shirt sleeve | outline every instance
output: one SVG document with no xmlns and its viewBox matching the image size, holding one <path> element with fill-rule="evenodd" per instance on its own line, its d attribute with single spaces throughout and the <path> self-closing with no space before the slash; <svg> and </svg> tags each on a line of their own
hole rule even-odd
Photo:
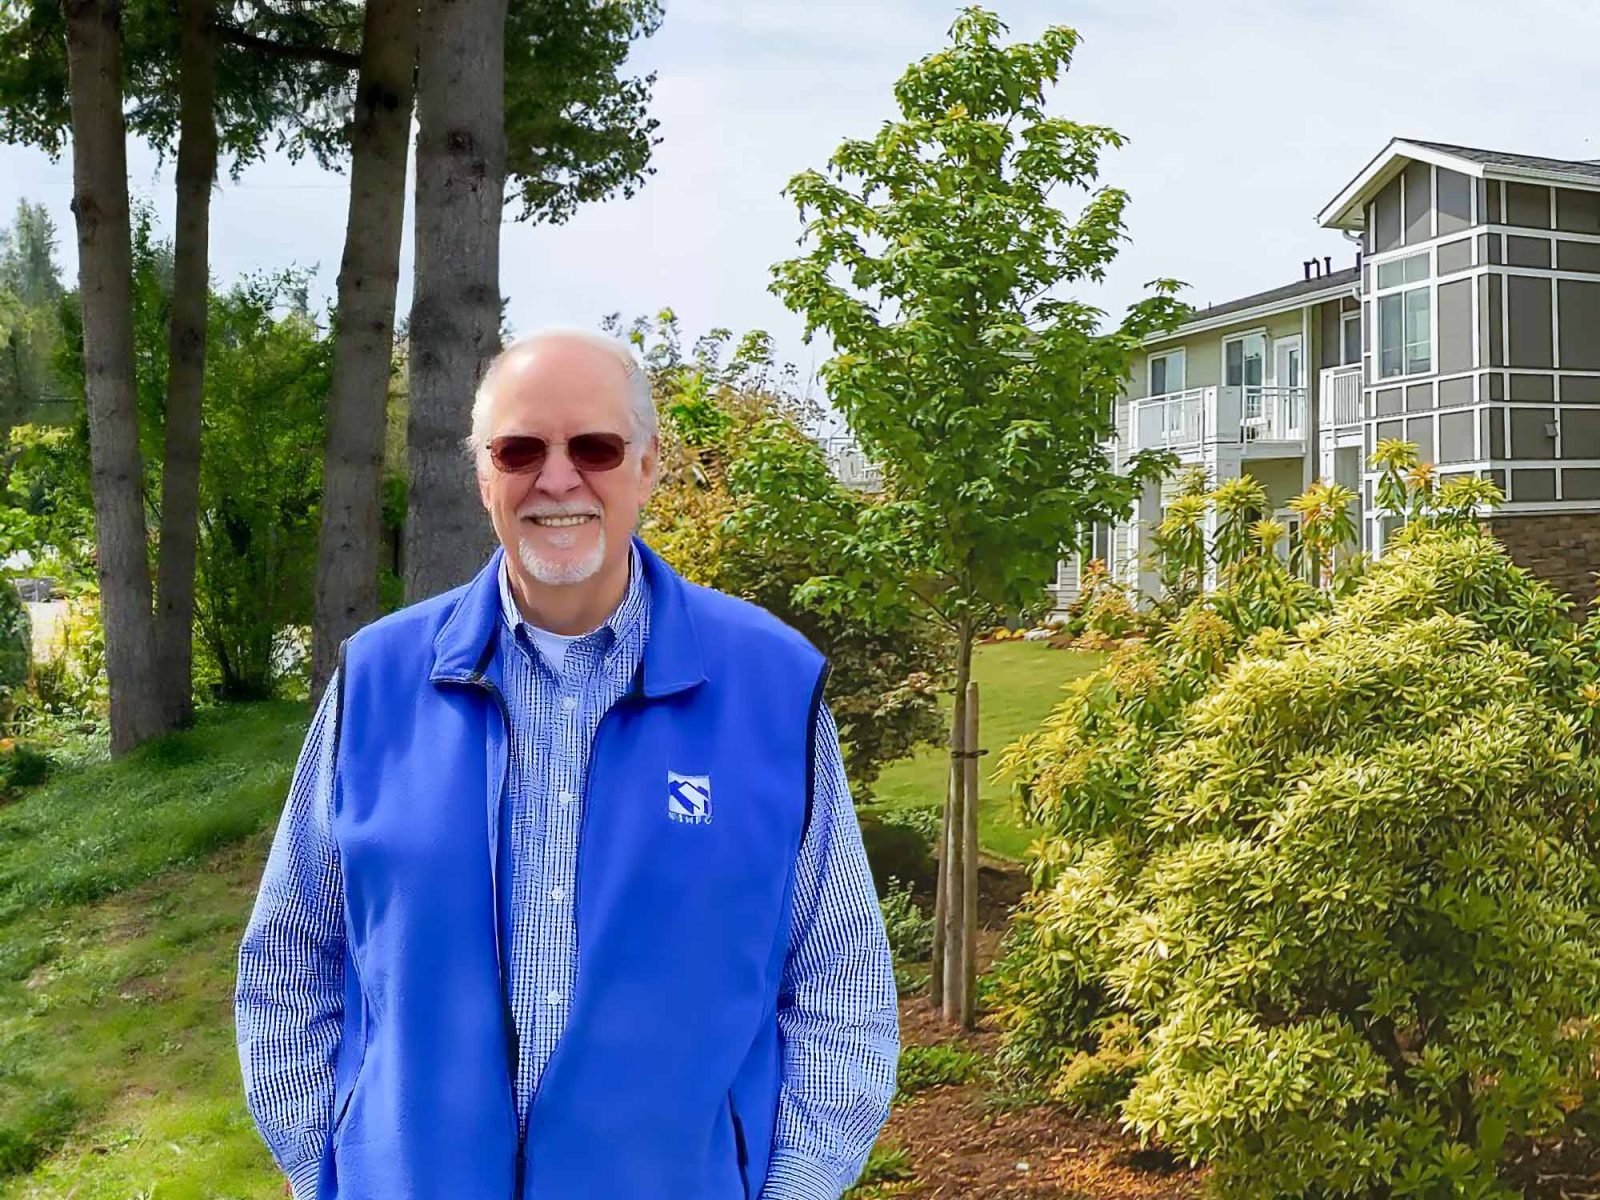
<svg viewBox="0 0 1600 1200">
<path fill-rule="evenodd" d="M 235 1003 L 237 1045 L 247 1104 L 271 1153 L 289 1179 L 296 1200 L 313 1200 L 330 1129 L 335 1086 L 335 1067 L 343 1010 L 344 933 L 341 866 L 330 822 L 338 677 L 336 673 L 323 695 L 301 751 L 239 955 Z"/>
<path fill-rule="evenodd" d="M 761 1200 L 837 1200 L 858 1176 L 887 1117 L 895 1085 L 899 1045 L 898 1013 L 891 952 L 843 768 L 836 727 L 825 706 L 817 723 L 814 757 L 815 794 L 811 824 L 805 833 L 797 862 L 790 947 L 778 998 L 777 1019 L 783 1044 L 782 1079 L 773 1152 Z"/>
</svg>

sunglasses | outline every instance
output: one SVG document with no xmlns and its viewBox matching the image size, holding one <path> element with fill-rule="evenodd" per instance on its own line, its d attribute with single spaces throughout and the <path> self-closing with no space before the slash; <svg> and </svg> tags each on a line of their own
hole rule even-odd
<svg viewBox="0 0 1600 1200">
<path fill-rule="evenodd" d="M 545 464 L 551 447 L 564 443 L 530 435 L 507 435 L 490 439 L 487 449 L 494 466 L 504 474 L 521 474 L 537 472 Z M 602 472 L 614 469 L 623 463 L 629 441 L 618 434 L 606 432 L 576 434 L 565 441 L 568 456 L 575 468 L 583 472 Z"/>
</svg>

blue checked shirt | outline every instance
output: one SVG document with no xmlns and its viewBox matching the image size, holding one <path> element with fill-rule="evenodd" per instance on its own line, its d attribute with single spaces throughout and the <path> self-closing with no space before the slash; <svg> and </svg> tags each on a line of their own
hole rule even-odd
<svg viewBox="0 0 1600 1200">
<path fill-rule="evenodd" d="M 835 1200 L 858 1175 L 887 1113 L 894 1088 L 899 1041 L 892 964 L 830 714 L 824 708 L 814 743 L 816 800 L 798 858 L 789 951 L 776 1014 L 784 1042 L 784 1070 L 772 1158 L 762 1200 Z M 647 585 L 635 552 L 627 595 L 605 625 L 569 644 L 559 675 L 538 651 L 513 600 L 503 569 L 500 584 L 506 626 L 499 648 L 511 724 L 511 772 L 505 812 L 512 878 L 508 907 L 507 971 L 520 1050 L 513 1092 L 524 1131 L 532 1097 L 564 1027 L 578 967 L 572 905 L 586 761 L 600 719 L 626 691 L 649 633 Z M 238 1048 L 247 1101 L 272 1155 L 289 1178 L 296 1200 L 314 1200 L 319 1164 L 331 1130 L 335 1062 L 342 1013 L 343 927 L 341 866 L 329 823 L 336 686 L 329 684 L 306 738 L 240 953 L 236 1001 Z"/>
</svg>

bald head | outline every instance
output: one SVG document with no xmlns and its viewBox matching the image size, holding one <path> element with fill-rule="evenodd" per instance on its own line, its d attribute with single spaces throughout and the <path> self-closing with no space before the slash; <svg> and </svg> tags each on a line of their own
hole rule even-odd
<svg viewBox="0 0 1600 1200">
<path fill-rule="evenodd" d="M 629 344 L 620 339 L 583 329 L 551 328 L 535 332 L 506 346 L 491 362 L 475 394 L 471 417 L 470 448 L 480 473 L 484 469 L 497 399 L 504 392 L 533 386 L 568 393 L 587 391 L 591 394 L 614 391 L 623 397 L 631 416 L 633 440 L 640 445 L 648 444 L 656 434 L 656 415 L 649 380 Z"/>
</svg>

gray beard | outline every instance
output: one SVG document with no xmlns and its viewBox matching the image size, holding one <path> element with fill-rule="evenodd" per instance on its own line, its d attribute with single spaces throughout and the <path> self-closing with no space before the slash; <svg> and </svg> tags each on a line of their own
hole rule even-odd
<svg viewBox="0 0 1600 1200">
<path fill-rule="evenodd" d="M 605 532 L 602 526 L 599 530 L 594 550 L 588 555 L 574 562 L 555 562 L 542 558 L 526 538 L 518 540 L 518 557 L 525 570 L 538 582 L 549 585 L 568 585 L 582 582 L 595 575 L 603 564 L 606 546 Z"/>
</svg>

